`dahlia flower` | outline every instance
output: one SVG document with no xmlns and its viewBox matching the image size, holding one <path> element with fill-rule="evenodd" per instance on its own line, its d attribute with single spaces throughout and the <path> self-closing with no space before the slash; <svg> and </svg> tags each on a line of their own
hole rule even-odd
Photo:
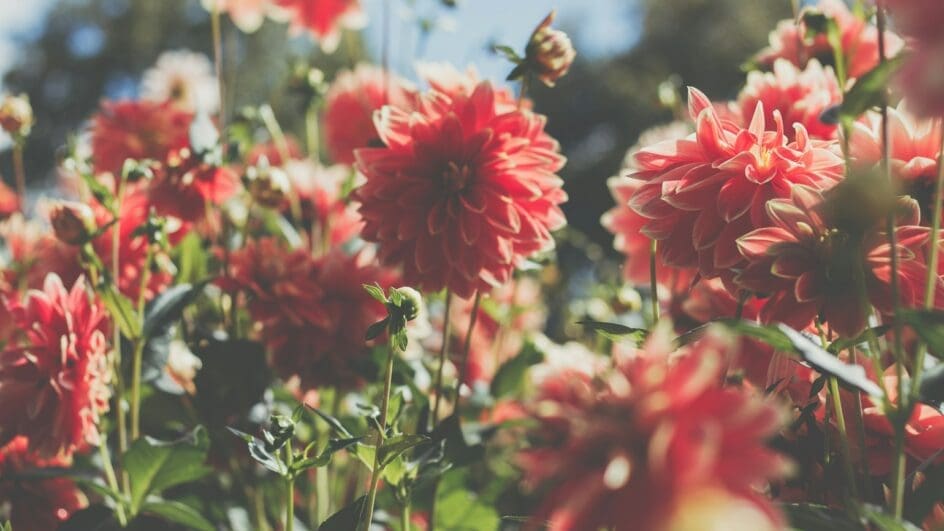
<svg viewBox="0 0 944 531">
<path fill-rule="evenodd" d="M 361 29 L 366 23 L 366 17 L 359 0 L 274 0 L 276 6 L 285 10 L 289 13 L 291 20 L 290 28 L 293 33 L 309 32 L 318 40 L 323 51 L 330 53 L 336 49 L 340 41 L 341 29 Z"/>
<path fill-rule="evenodd" d="M 551 27 L 556 15 L 556 11 L 551 11 L 534 30 L 527 45 L 525 59 L 543 83 L 551 87 L 568 72 L 576 56 L 576 53 L 570 39 L 565 32 Z"/>
<path fill-rule="evenodd" d="M 368 327 L 386 316 L 386 309 L 367 294 L 362 285 L 376 283 L 385 289 L 396 283 L 397 277 L 393 271 L 375 266 L 369 252 L 348 255 L 337 249 L 318 261 L 317 281 L 322 290 L 316 304 L 324 316 L 323 320 L 298 328 L 279 322 L 264 335 L 272 353 L 272 363 L 278 373 L 284 376 L 297 375 L 304 390 L 331 385 L 349 389 L 360 384 L 369 349 L 364 339 Z"/>
<path fill-rule="evenodd" d="M 72 480 L 64 476 L 17 478 L 16 474 L 44 468 L 69 466 L 69 461 L 61 458 L 41 459 L 29 451 L 29 442 L 26 437 L 19 436 L 0 448 L 0 500 L 9 506 L 9 520 L 14 529 L 34 531 L 54 531 L 76 511 L 85 507 L 88 501 Z"/>
<path fill-rule="evenodd" d="M 302 221 L 307 227 L 312 227 L 312 240 L 325 242 L 329 248 L 343 244 L 358 236 L 363 226 L 356 204 L 348 202 L 342 194 L 345 183 L 351 178 L 352 168 L 340 165 L 324 167 L 309 160 L 294 160 L 287 163 L 284 167 L 292 184 L 293 191 L 297 194 L 301 209 Z"/>
<path fill-rule="evenodd" d="M 530 434 L 536 445 L 519 456 L 527 484 L 548 489 L 534 520 L 547 522 L 550 530 L 593 529 L 632 529 L 665 530 L 688 529 L 695 518 L 699 529 L 783 529 L 785 523 L 776 508 L 760 493 L 767 481 L 781 477 L 787 471 L 787 461 L 766 447 L 765 440 L 776 435 L 783 421 L 779 410 L 743 389 L 721 387 L 728 356 L 735 355 L 733 341 L 715 330 L 680 352 L 673 352 L 671 327 L 659 326 L 642 348 L 618 360 L 614 370 L 590 377 L 573 370 L 544 381 L 529 412 L 539 425 Z M 739 508 L 731 513 L 721 508 Z"/>
<path fill-rule="evenodd" d="M 326 146 L 332 162 L 349 165 L 355 162 L 354 150 L 360 148 L 380 145 L 380 137 L 374 124 L 373 113 L 387 104 L 407 110 L 412 110 L 416 92 L 405 80 L 376 66 L 360 62 L 353 70 L 343 70 L 338 73 L 325 96 L 325 105 L 323 118 Z"/>
<path fill-rule="evenodd" d="M 385 264 L 403 266 L 405 283 L 433 291 L 446 287 L 462 298 L 508 281 L 516 267 L 530 255 L 553 248 L 554 242 L 549 232 L 563 226 L 566 221 L 558 205 L 567 199 L 560 178 L 554 174 L 565 164 L 556 141 L 544 132 L 545 118 L 528 110 L 498 111 L 494 89 L 484 81 L 467 97 L 462 94 L 449 95 L 433 90 L 421 98 L 417 112 L 410 113 L 388 105 L 374 118 L 385 147 L 357 150 L 358 167 L 367 180 L 354 194 L 365 222 L 362 238 L 379 244 L 379 256 Z"/>
<path fill-rule="evenodd" d="M 878 31 L 876 27 L 852 13 L 843 0 L 822 0 L 813 7 L 835 21 L 839 29 L 847 75 L 851 78 L 857 78 L 874 68 L 879 63 L 878 48 Z M 779 22 L 774 31 L 769 34 L 769 46 L 758 53 L 755 59 L 762 64 L 770 66 L 780 57 L 802 68 L 810 59 L 818 59 L 825 63 L 832 63 L 833 53 L 825 35 L 818 35 L 811 40 L 806 38 L 807 28 L 803 22 L 798 23 L 791 18 Z M 886 57 L 894 57 L 903 47 L 904 43 L 899 37 L 890 31 L 885 32 Z"/>
<path fill-rule="evenodd" d="M 139 160 L 151 159 L 160 162 L 164 161 L 172 151 L 189 146 L 189 130 L 193 117 L 191 113 L 179 108 L 171 102 L 130 101 L 104 102 L 101 109 L 92 119 L 91 133 L 92 160 L 95 171 L 99 173 L 109 173 L 119 177 L 126 159 Z"/>
<path fill-rule="evenodd" d="M 188 222 L 195 222 L 204 219 L 210 206 L 221 204 L 230 198 L 239 190 L 240 182 L 238 175 L 231 168 L 206 161 L 198 154 L 193 153 L 190 147 L 185 147 L 169 153 L 163 166 L 156 171 L 147 188 L 149 201 L 159 215 L 172 216 Z"/>
<path fill-rule="evenodd" d="M 49 219 L 56 237 L 64 243 L 71 245 L 79 245 L 85 243 L 97 228 L 94 211 L 86 204 L 70 201 L 57 201 L 51 204 L 49 212 Z"/>
<path fill-rule="evenodd" d="M 21 138 L 29 135 L 34 122 L 34 117 L 32 108 L 27 95 L 23 94 L 18 95 L 0 94 L 0 130 L 4 131 L 14 138 Z"/>
<path fill-rule="evenodd" d="M 165 52 L 159 56 L 154 66 L 143 73 L 141 84 L 141 98 L 148 101 L 173 103 L 183 110 L 190 112 L 200 111 L 210 114 L 216 113 L 220 107 L 218 84 L 212 64 L 205 55 L 184 50 Z"/>
<path fill-rule="evenodd" d="M 857 235 L 837 225 L 823 205 L 823 193 L 805 186 L 795 186 L 789 199 L 770 200 L 766 207 L 773 225 L 756 230 L 738 239 L 738 248 L 749 264 L 734 278 L 737 284 L 756 293 L 768 296 L 760 312 L 762 322 L 783 322 L 798 329 L 806 328 L 818 316 L 842 337 L 854 337 L 866 326 L 868 311 L 861 299 L 863 286 L 869 303 L 881 312 L 892 312 L 890 250 L 886 233 L 877 226 L 867 230 L 864 235 Z M 914 200 L 902 198 L 899 202 L 900 215 L 896 227 L 899 295 L 904 306 L 916 306 L 922 301 L 926 274 L 923 249 L 929 237 L 927 229 L 918 225 L 920 213 Z M 862 287 L 855 280 L 861 272 Z"/>
<path fill-rule="evenodd" d="M 944 5 L 936 0 L 883 0 L 884 7 L 889 11 L 896 29 L 906 37 L 922 40 L 937 40 L 941 35 L 940 31 L 944 24 Z"/>
<path fill-rule="evenodd" d="M 10 343 L 0 357 L 0 433 L 0 441 L 7 443 L 17 435 L 29 437 L 29 449 L 46 458 L 69 455 L 88 446 L 100 444 L 98 426 L 99 415 L 108 409 L 110 394 L 108 384 L 109 372 L 105 334 L 107 327 L 106 313 L 99 303 L 90 301 L 84 280 L 80 278 L 68 291 L 57 275 L 49 274 L 42 290 L 29 290 L 22 302 L 16 301 L 6 303 L 23 337 Z"/>
<path fill-rule="evenodd" d="M 690 89 L 689 111 L 696 124 L 696 133 L 680 140 L 669 140 L 641 150 L 635 156 L 637 170 L 629 175 L 644 182 L 635 192 L 630 202 L 631 208 L 649 220 L 641 229 L 644 234 L 659 241 L 659 251 L 665 265 L 683 268 L 698 267 L 702 275 L 710 278 L 727 273 L 742 261 L 735 242 L 738 237 L 771 223 L 764 206 L 770 199 L 788 196 L 791 187 L 800 184 L 826 189 L 842 178 L 843 161 L 828 142 L 811 140 L 803 124 L 794 124 L 795 140 L 787 140 L 779 112 L 774 113 L 775 129 L 768 132 L 763 103 L 758 103 L 748 129 L 720 118 L 707 97 L 695 89 Z"/>
<path fill-rule="evenodd" d="M 469 97 L 483 80 L 474 65 L 469 64 L 463 72 L 450 63 L 444 62 L 419 62 L 416 66 L 417 74 L 432 90 L 446 94 L 451 98 L 462 97 Z M 528 98 L 519 103 L 514 93 L 507 87 L 492 87 L 496 101 L 496 113 L 501 114 L 517 109 L 519 106 L 530 109 L 533 105 Z"/>
<path fill-rule="evenodd" d="M 890 168 L 900 190 L 917 201 L 921 209 L 921 221 L 928 226 L 932 218 L 934 194 L 941 144 L 941 120 L 925 120 L 915 117 L 904 103 L 895 108 L 887 108 Z M 854 123 L 849 143 L 850 155 L 855 165 L 865 169 L 882 164 L 882 150 L 881 114 L 869 111 Z"/>
<path fill-rule="evenodd" d="M 897 85 L 910 101 L 913 108 L 920 116 L 933 117 L 939 117 L 944 115 L 944 77 L 941 73 L 944 69 L 944 38 L 939 41 L 926 44 L 918 48 L 908 55 L 905 62 L 897 74 Z"/>
<path fill-rule="evenodd" d="M 748 76 L 746 85 L 739 94 L 738 103 L 745 124 L 750 122 L 758 103 L 763 103 L 767 124 L 775 123 L 773 113 L 779 111 L 786 127 L 791 131 L 794 123 L 802 124 L 812 139 L 829 140 L 837 137 L 837 125 L 821 122 L 820 117 L 825 110 L 841 102 L 842 93 L 831 67 L 824 67 L 815 59 L 809 60 L 805 69 L 801 70 L 785 59 L 777 59 L 774 63 L 772 72 L 751 71 Z"/>
<path fill-rule="evenodd" d="M 21 199 L 14 190 L 1 181 L 0 182 L 0 221 L 5 220 L 21 210 Z"/>
</svg>

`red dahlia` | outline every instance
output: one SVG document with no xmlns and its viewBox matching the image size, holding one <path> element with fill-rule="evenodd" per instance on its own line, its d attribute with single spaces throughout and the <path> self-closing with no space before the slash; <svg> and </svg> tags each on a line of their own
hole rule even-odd
<svg viewBox="0 0 944 531">
<path fill-rule="evenodd" d="M 362 27 L 366 20 L 359 0 L 275 0 L 275 5 L 287 10 L 291 17 L 291 27 L 293 32 L 309 31 L 319 41 L 323 50 L 329 52 L 334 51 L 339 43 L 342 28 L 356 29 Z"/>
<path fill-rule="evenodd" d="M 515 267 L 531 255 L 554 247 L 550 233 L 567 222 L 558 206 L 567 199 L 557 172 L 565 164 L 556 141 L 544 132 L 545 117 L 526 110 L 500 110 L 492 84 L 483 82 L 469 95 L 456 93 L 451 96 L 434 90 L 423 96 L 415 113 L 388 106 L 375 116 L 377 128 L 386 147 L 357 150 L 358 168 L 366 177 L 366 183 L 354 192 L 365 222 L 362 238 L 379 244 L 379 253 L 383 263 L 402 266 L 405 282 L 432 291 L 446 287 L 463 298 L 508 281 Z"/>
<path fill-rule="evenodd" d="M 0 441 L 7 442 L 17 435 L 28 436 L 30 449 L 44 457 L 67 456 L 90 445 L 99 445 L 98 422 L 99 414 L 107 410 L 110 393 L 107 383 L 110 374 L 107 362 L 106 313 L 99 303 L 91 302 L 83 278 L 77 280 L 70 291 L 65 288 L 57 275 L 49 274 L 41 291 L 30 290 L 22 302 L 7 302 L 17 328 L 24 334 L 20 340 L 11 342 L 0 356 Z"/>
<path fill-rule="evenodd" d="M 883 227 L 872 227 L 860 235 L 839 225 L 829 216 L 831 208 L 823 208 L 823 193 L 809 187 L 798 186 L 793 189 L 791 198 L 768 201 L 767 210 L 774 225 L 753 231 L 738 240 L 738 247 L 749 263 L 734 279 L 743 288 L 768 297 L 759 314 L 763 322 L 782 322 L 799 329 L 809 326 L 818 316 L 842 337 L 855 337 L 867 324 L 867 307 L 861 299 L 864 288 L 869 303 L 881 312 L 890 313 L 894 306 L 891 294 L 891 250 Z M 926 275 L 924 251 L 929 236 L 927 228 L 919 226 L 919 212 L 917 202 L 903 197 L 899 202 L 901 213 L 897 222 L 898 285 L 902 304 L 915 307 L 922 301 Z"/>
<path fill-rule="evenodd" d="M 64 476 L 56 477 L 52 475 L 46 478 L 34 474 L 30 477 L 17 478 L 16 474 L 42 468 L 55 467 L 69 467 L 70 461 L 62 458 L 42 459 L 29 451 L 29 441 L 24 437 L 16 437 L 5 446 L 0 447 L 0 501 L 9 504 L 10 523 L 18 530 L 41 531 L 55 531 L 71 514 L 87 505 L 87 500 L 72 480 Z"/>
<path fill-rule="evenodd" d="M 119 176 L 126 159 L 139 160 L 149 159 L 162 163 L 173 150 L 189 146 L 189 130 L 193 117 L 192 113 L 182 110 L 171 102 L 129 101 L 103 102 L 100 112 L 92 118 L 91 133 L 92 157 L 95 171 L 99 173 L 109 172 L 115 176 Z"/>
<path fill-rule="evenodd" d="M 549 522 L 550 530 L 597 529 L 633 529 L 660 530 L 695 529 L 770 530 L 783 528 L 784 522 L 775 507 L 760 492 L 769 480 L 783 476 L 787 462 L 766 446 L 766 440 L 776 435 L 782 421 L 778 409 L 742 389 L 722 387 L 724 371 L 736 343 L 715 331 L 680 352 L 673 352 L 671 326 L 657 328 L 644 347 L 618 359 L 616 369 L 590 377 L 571 370 L 545 380 L 529 412 L 539 425 L 529 433 L 537 445 L 520 456 L 527 483 L 549 489 L 534 519 Z"/>
<path fill-rule="evenodd" d="M 829 188 L 841 178 L 843 171 L 842 160 L 834 150 L 835 144 L 811 139 L 802 124 L 794 124 L 795 140 L 791 141 L 786 137 L 779 112 L 774 112 L 775 130 L 768 130 L 763 103 L 758 103 L 748 128 L 721 118 L 706 96 L 694 88 L 689 91 L 690 116 L 696 121 L 696 132 L 684 139 L 665 141 L 639 151 L 634 158 L 638 169 L 629 176 L 645 182 L 635 192 L 630 203 L 634 210 L 649 220 L 641 229 L 644 234 L 659 241 L 660 254 L 666 265 L 683 268 L 698 267 L 703 275 L 710 278 L 729 272 L 743 260 L 737 250 L 736 239 L 754 229 L 771 224 L 765 206 L 770 199 L 788 196 L 792 187 L 799 184 L 822 188 Z"/>
</svg>

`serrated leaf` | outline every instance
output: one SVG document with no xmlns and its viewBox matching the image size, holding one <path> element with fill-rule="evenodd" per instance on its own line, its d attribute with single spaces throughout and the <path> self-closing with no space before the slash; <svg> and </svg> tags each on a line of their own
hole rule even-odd
<svg viewBox="0 0 944 531">
<path fill-rule="evenodd" d="M 204 465 L 209 445 L 209 438 L 205 430 L 199 426 L 187 436 L 176 441 L 161 441 L 145 436 L 134 441 L 123 457 L 123 465 L 130 478 L 130 506 L 132 514 L 137 514 L 147 495 L 158 494 L 167 488 L 200 479 L 213 469 Z"/>
<path fill-rule="evenodd" d="M 216 531 L 216 527 L 193 508 L 185 504 L 178 501 L 162 500 L 156 501 L 148 501 L 141 508 L 141 512 L 155 515 L 174 523 L 199 531 Z"/>
<path fill-rule="evenodd" d="M 281 476 L 285 476 L 288 472 L 288 468 L 286 466 L 278 456 L 272 454 L 267 448 L 266 442 L 254 436 L 245 433 L 230 427 L 226 427 L 229 431 L 246 442 L 249 453 L 252 458 L 267 469 Z"/>
<path fill-rule="evenodd" d="M 379 302 L 386 304 L 387 300 L 383 290 L 379 285 L 363 284 L 363 288 L 367 291 L 370 296 Z"/>
</svg>

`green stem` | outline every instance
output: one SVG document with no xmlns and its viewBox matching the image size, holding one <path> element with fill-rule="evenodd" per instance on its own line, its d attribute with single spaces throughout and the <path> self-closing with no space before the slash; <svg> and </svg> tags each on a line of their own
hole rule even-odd
<svg viewBox="0 0 944 531">
<path fill-rule="evenodd" d="M 141 383 L 143 360 L 143 352 L 145 345 L 144 337 L 136 337 L 133 342 L 134 346 L 132 374 L 131 435 L 132 441 L 140 437 L 140 417 Z M 142 273 L 137 304 L 138 321 L 143 323 L 145 316 L 145 295 L 149 281 L 153 258 L 153 251 L 150 242 L 148 242 L 144 267 Z"/>
<path fill-rule="evenodd" d="M 116 474 L 111 459 L 107 443 L 107 437 L 103 432 L 100 436 L 101 440 L 99 445 L 99 449 L 107 482 L 111 490 L 116 493 L 120 493 Z M 124 506 L 120 501 L 116 505 L 116 512 L 120 525 L 123 527 L 127 525 L 127 519 Z"/>
<path fill-rule="evenodd" d="M 472 307 L 468 326 L 464 340 L 459 375 L 456 386 L 456 411 L 458 411 L 460 393 L 461 387 L 467 377 L 467 369 L 469 353 L 470 353 L 472 335 L 476 324 L 479 311 L 481 296 L 481 291 L 477 290 L 475 294 Z"/>
<path fill-rule="evenodd" d="M 215 75 L 217 80 L 219 95 L 219 125 L 221 133 L 225 130 L 226 125 L 225 100 L 225 87 L 224 78 L 222 72 L 222 56 L 221 19 L 219 6 L 219 2 L 214 2 L 211 14 L 211 31 L 213 44 Z"/>
<path fill-rule="evenodd" d="M 385 434 L 391 390 L 394 359 L 398 354 L 398 349 L 391 343 L 388 355 L 385 372 L 385 378 L 377 437 L 373 467 L 371 471 L 365 516 L 361 523 L 361 531 L 368 531 L 372 521 L 380 473 L 380 451 L 385 439 Z"/>
<path fill-rule="evenodd" d="M 290 472 L 286 482 L 286 518 L 285 527 L 286 531 L 293 531 L 294 527 L 294 484 L 295 478 L 294 473 Z M 293 464 L 294 457 L 291 440 L 286 443 L 286 463 L 290 469 Z"/>
<path fill-rule="evenodd" d="M 24 147 L 25 139 L 21 138 L 16 138 L 13 145 L 13 153 L 12 153 L 17 192 L 19 199 L 21 212 L 25 210 L 26 196 L 26 182 L 24 158 Z"/>
<path fill-rule="evenodd" d="M 439 415 L 443 392 L 443 370 L 448 354 L 449 344 L 451 332 L 450 310 L 452 298 L 451 291 L 447 289 L 445 295 L 445 307 L 443 320 L 442 341 L 439 354 L 435 385 L 435 393 L 434 404 L 429 424 L 430 428 L 434 428 L 438 422 Z"/>
<path fill-rule="evenodd" d="M 852 499 L 858 499 L 856 483 L 847 431 L 837 378 L 830 376 L 829 381 L 830 393 L 832 396 L 833 409 L 840 435 L 840 442 L 841 458 L 848 488 L 848 492 Z M 849 504 L 849 508 L 854 517 L 854 504 Z"/>
<path fill-rule="evenodd" d="M 400 516 L 401 522 L 401 531 L 410 531 L 411 529 L 410 521 L 411 517 L 411 509 L 409 499 L 404 504 L 402 508 Z"/>
<path fill-rule="evenodd" d="M 655 323 L 659 321 L 659 303 L 658 294 L 657 271 L 657 241 L 653 239 L 650 243 L 649 256 L 650 280 L 650 287 L 652 303 L 652 322 Z"/>
</svg>

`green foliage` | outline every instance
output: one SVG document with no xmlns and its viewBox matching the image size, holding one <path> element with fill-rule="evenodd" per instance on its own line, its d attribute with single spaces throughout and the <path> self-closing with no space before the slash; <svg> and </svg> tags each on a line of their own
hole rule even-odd
<svg viewBox="0 0 944 531">
<path fill-rule="evenodd" d="M 840 116 L 842 120 L 853 121 L 869 109 L 886 105 L 888 87 L 892 77 L 903 64 L 904 55 L 900 55 L 880 64 L 856 80 L 855 84 L 845 93 L 843 101 L 840 107 Z"/>
<path fill-rule="evenodd" d="M 615 323 L 601 322 L 590 319 L 583 319 L 576 323 L 583 325 L 585 329 L 598 333 L 614 341 L 629 339 L 638 343 L 647 335 L 647 330 L 629 327 L 621 324 Z"/>
<path fill-rule="evenodd" d="M 499 529 L 500 521 L 498 513 L 477 494 L 469 490 L 462 480 L 465 476 L 458 474 L 446 474 L 438 490 L 436 503 L 437 513 L 437 528 L 453 531 L 482 531 Z"/>
<path fill-rule="evenodd" d="M 103 289 L 99 289 L 99 294 L 103 303 L 124 336 L 129 339 L 134 339 L 140 336 L 141 330 L 141 325 L 137 318 L 132 302 L 126 297 L 118 291 L 114 285 L 108 284 Z"/>
<path fill-rule="evenodd" d="M 168 521 L 176 523 L 198 531 L 215 531 L 217 528 L 196 510 L 188 505 L 177 501 L 159 500 L 161 501 L 148 501 L 141 508 L 141 513 L 156 515 Z"/>
<path fill-rule="evenodd" d="M 132 515 L 137 514 L 142 508 L 146 498 L 160 493 L 170 487 L 200 479 L 211 471 L 210 467 L 204 465 L 209 447 L 209 438 L 205 429 L 198 427 L 185 437 L 176 441 L 165 442 L 148 437 L 143 437 L 134 441 L 122 460 L 124 469 L 130 477 L 130 494 L 129 507 Z"/>
<path fill-rule="evenodd" d="M 350 531 L 356 528 L 357 524 L 360 520 L 368 497 L 365 495 L 358 498 L 353 502 L 332 515 L 319 526 L 319 531 Z"/>
</svg>

